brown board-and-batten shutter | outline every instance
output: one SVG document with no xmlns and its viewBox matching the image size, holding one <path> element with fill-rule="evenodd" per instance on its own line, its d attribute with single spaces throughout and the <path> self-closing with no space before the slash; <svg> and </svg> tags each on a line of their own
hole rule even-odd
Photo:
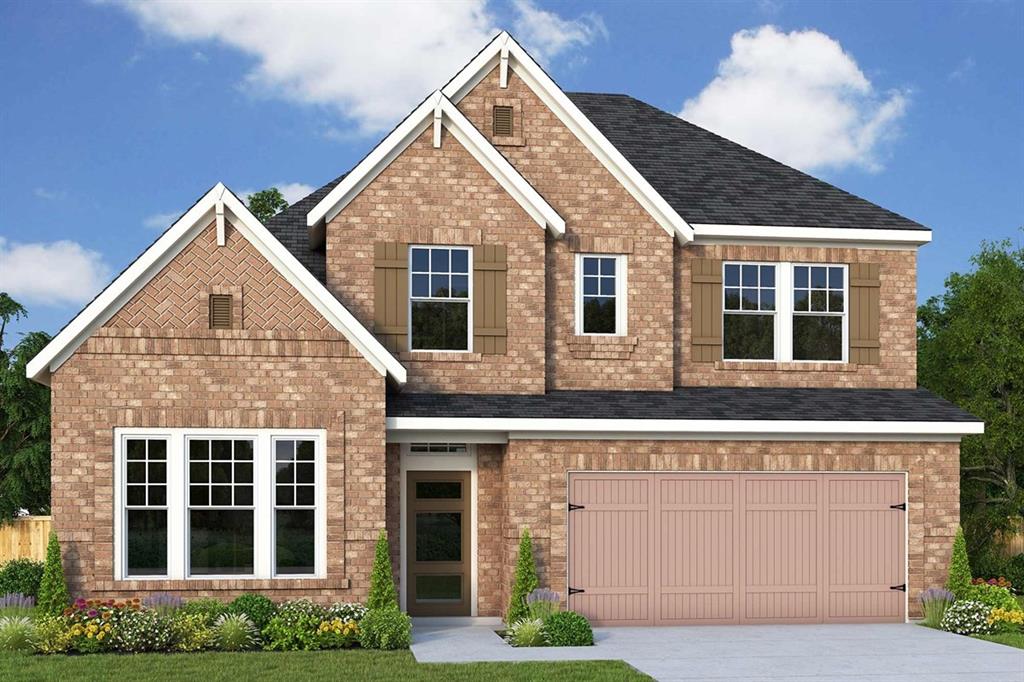
<svg viewBox="0 0 1024 682">
<path fill-rule="evenodd" d="M 876 263 L 851 263 L 849 267 L 849 313 L 850 317 L 849 328 L 849 362 L 856 364 L 880 364 L 880 265 Z"/>
<path fill-rule="evenodd" d="M 502 245 L 481 245 L 473 248 L 473 351 L 482 354 L 505 354 L 507 350 L 507 262 L 506 247 Z"/>
<path fill-rule="evenodd" d="M 692 362 L 714 362 L 722 359 L 722 261 L 718 259 L 705 259 L 700 258 L 692 260 L 691 288 L 692 304 L 691 312 L 692 322 Z"/>
<path fill-rule="evenodd" d="M 408 327 L 408 243 L 395 243 L 379 242 L 374 244 L 374 333 L 390 352 L 401 352 L 407 350 Z"/>
</svg>

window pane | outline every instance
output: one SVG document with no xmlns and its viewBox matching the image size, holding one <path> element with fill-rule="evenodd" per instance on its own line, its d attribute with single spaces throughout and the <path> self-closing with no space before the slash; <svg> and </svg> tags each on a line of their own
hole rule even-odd
<svg viewBox="0 0 1024 682">
<path fill-rule="evenodd" d="M 216 485 L 211 487 L 211 491 L 210 506 L 233 506 L 231 493 L 232 487 L 229 485 Z"/>
<path fill-rule="evenodd" d="M 236 485 L 234 488 L 234 506 L 249 506 L 253 504 L 253 487 L 249 485 Z"/>
<path fill-rule="evenodd" d="M 315 487 L 312 485 L 297 485 L 295 492 L 295 504 L 299 506 L 311 506 L 315 504 Z"/>
<path fill-rule="evenodd" d="M 189 514 L 190 573 L 194 575 L 248 575 L 253 573 L 254 539 L 254 512 L 250 510 L 191 510 Z"/>
<path fill-rule="evenodd" d="M 793 356 L 795 360 L 831 360 L 838 361 L 842 359 L 842 316 L 821 316 L 801 315 L 793 317 Z"/>
<path fill-rule="evenodd" d="M 415 301 L 412 305 L 412 349 L 417 350 L 468 350 L 468 304 L 460 302 L 435 302 Z"/>
<path fill-rule="evenodd" d="M 747 359 L 770 360 L 774 358 L 774 315 L 744 315 L 726 314 L 724 318 L 724 339 L 723 354 L 725 359 Z"/>
<path fill-rule="evenodd" d="M 811 286 L 815 288 L 824 288 L 827 286 L 826 279 L 826 268 L 824 267 L 817 266 L 811 268 Z"/>
<path fill-rule="evenodd" d="M 127 497 L 126 501 L 128 505 L 135 506 L 144 506 L 146 503 L 146 485 L 127 485 Z"/>
<path fill-rule="evenodd" d="M 589 257 L 583 257 L 583 263 L 584 275 L 595 275 L 599 274 L 599 266 L 597 258 Z"/>
<path fill-rule="evenodd" d="M 276 488 L 276 504 L 280 506 L 290 506 L 294 504 L 294 487 L 291 485 L 278 485 Z"/>
<path fill-rule="evenodd" d="M 428 297 L 430 294 L 429 275 L 423 274 L 412 274 L 412 297 Z"/>
<path fill-rule="evenodd" d="M 829 267 L 829 288 L 834 289 L 843 289 L 843 268 L 839 267 Z"/>
<path fill-rule="evenodd" d="M 775 310 L 775 291 L 772 289 L 760 289 L 760 300 L 761 310 L 770 311 Z"/>
<path fill-rule="evenodd" d="M 275 514 L 276 524 L 275 571 L 279 574 L 313 574 L 315 570 L 315 510 L 277 510 Z"/>
<path fill-rule="evenodd" d="M 760 271 L 760 285 L 763 287 L 774 287 L 775 283 L 775 266 L 761 266 Z"/>
<path fill-rule="evenodd" d="M 142 461 L 133 462 L 131 461 L 127 463 L 127 482 L 132 483 L 145 483 L 146 479 L 146 463 Z"/>
<path fill-rule="evenodd" d="M 757 286 L 758 279 L 757 272 L 758 269 L 756 265 L 742 265 L 742 286 Z"/>
<path fill-rule="evenodd" d="M 126 455 L 127 459 L 144 459 L 146 456 L 146 441 L 141 439 L 127 439 Z"/>
<path fill-rule="evenodd" d="M 448 275 L 431 275 L 431 290 L 430 295 L 434 297 L 448 297 L 450 293 L 450 283 Z"/>
<path fill-rule="evenodd" d="M 825 312 L 827 309 L 827 299 L 825 291 L 813 290 L 811 292 L 811 311 L 816 311 Z"/>
<path fill-rule="evenodd" d="M 313 461 L 315 454 L 315 447 L 313 441 L 299 441 L 297 447 L 297 456 L 300 461 Z"/>
<path fill-rule="evenodd" d="M 276 483 L 293 483 L 295 474 L 295 464 L 288 462 L 278 462 L 276 465 Z"/>
<path fill-rule="evenodd" d="M 307 462 L 296 464 L 296 483 L 303 483 L 312 484 L 314 481 L 314 467 L 313 463 Z"/>
<path fill-rule="evenodd" d="M 457 601 L 461 599 L 462 583 L 462 576 L 457 575 L 417 574 L 416 579 L 416 602 L 433 601 Z"/>
<path fill-rule="evenodd" d="M 231 474 L 232 466 L 230 462 L 214 462 L 210 464 L 212 481 L 216 483 L 230 483 L 232 479 Z"/>
<path fill-rule="evenodd" d="M 429 270 L 429 250 L 422 248 L 414 248 L 412 251 L 412 270 L 419 272 L 425 272 Z"/>
<path fill-rule="evenodd" d="M 167 571 L 167 512 L 163 510 L 127 510 L 127 555 L 126 560 L 128 574 L 132 576 L 165 575 Z"/>
<path fill-rule="evenodd" d="M 725 309 L 730 310 L 740 310 L 740 289 L 736 288 L 727 288 L 725 291 Z"/>
<path fill-rule="evenodd" d="M 809 292 L 805 289 L 794 290 L 794 310 L 799 311 L 807 311 L 809 303 Z"/>
<path fill-rule="evenodd" d="M 420 481 L 416 483 L 416 497 L 420 499 L 457 499 L 461 498 L 461 482 L 455 481 Z"/>
<path fill-rule="evenodd" d="M 459 298 L 467 298 L 469 294 L 469 282 L 468 275 L 453 275 L 451 278 L 451 296 Z"/>
<path fill-rule="evenodd" d="M 291 440 L 277 440 L 275 443 L 275 459 L 279 461 L 290 461 L 294 459 L 295 447 L 295 441 Z"/>
<path fill-rule="evenodd" d="M 742 292 L 742 310 L 758 310 L 758 289 L 749 289 L 745 288 L 741 290 Z"/>
<path fill-rule="evenodd" d="M 449 249 L 431 249 L 431 272 L 449 272 Z"/>
<path fill-rule="evenodd" d="M 253 445 L 251 441 L 245 440 L 240 440 L 238 441 L 234 441 L 234 458 L 237 460 L 252 460 L 253 456 Z"/>
<path fill-rule="evenodd" d="M 195 483 L 205 483 L 209 481 L 209 464 L 206 462 L 191 462 L 189 468 L 189 472 L 190 482 Z"/>
<path fill-rule="evenodd" d="M 740 265 L 730 264 L 725 266 L 725 286 L 738 286 L 740 282 Z"/>
<path fill-rule="evenodd" d="M 607 276 L 615 276 L 615 268 L 616 260 L 613 258 L 600 258 L 600 274 Z"/>
<path fill-rule="evenodd" d="M 612 277 L 602 277 L 600 281 L 600 294 L 604 296 L 615 296 L 615 279 Z"/>
<path fill-rule="evenodd" d="M 148 440 L 148 456 L 150 460 L 166 460 L 166 441 L 162 440 Z"/>
<path fill-rule="evenodd" d="M 207 485 L 192 485 L 190 487 L 189 504 L 193 506 L 205 506 L 209 504 L 209 490 Z"/>
<path fill-rule="evenodd" d="M 230 460 L 232 450 L 231 441 L 225 440 L 215 440 L 211 442 L 211 451 L 213 460 Z"/>
<path fill-rule="evenodd" d="M 451 251 L 451 271 L 454 273 L 469 273 L 468 258 L 469 254 L 467 250 L 457 249 Z"/>
<path fill-rule="evenodd" d="M 253 466 L 252 462 L 236 462 L 234 465 L 234 483 L 252 483 L 253 479 Z"/>
<path fill-rule="evenodd" d="M 844 297 L 842 291 L 831 291 L 829 294 L 829 310 L 832 312 L 844 312 Z"/>
<path fill-rule="evenodd" d="M 794 287 L 807 288 L 809 285 L 809 277 L 808 268 L 805 266 L 794 267 Z"/>
<path fill-rule="evenodd" d="M 148 465 L 148 483 L 166 483 L 166 462 L 162 461 L 151 461 Z"/>
<path fill-rule="evenodd" d="M 616 306 L 614 298 L 594 297 L 585 297 L 583 308 L 583 333 L 614 334 L 616 330 Z"/>
<path fill-rule="evenodd" d="M 190 460 L 203 460 L 209 458 L 209 441 L 203 440 L 191 440 L 189 443 L 189 454 Z"/>
<path fill-rule="evenodd" d="M 584 290 L 584 295 L 597 295 L 599 292 L 599 277 L 584 276 L 583 280 Z"/>
<path fill-rule="evenodd" d="M 147 504 L 153 506 L 161 506 L 166 505 L 166 485 L 150 485 L 148 488 L 148 497 Z"/>
<path fill-rule="evenodd" d="M 461 526 L 462 514 L 458 512 L 431 512 L 416 514 L 416 531 L 415 547 L 416 561 L 461 561 Z"/>
</svg>

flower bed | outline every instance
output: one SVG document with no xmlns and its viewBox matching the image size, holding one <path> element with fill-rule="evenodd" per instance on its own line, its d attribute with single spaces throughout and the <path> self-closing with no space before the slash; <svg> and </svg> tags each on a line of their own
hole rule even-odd
<svg viewBox="0 0 1024 682">
<path fill-rule="evenodd" d="M 585 617 L 575 611 L 560 611 L 560 595 L 548 589 L 535 589 L 525 599 L 526 610 L 524 616 L 509 625 L 506 631 L 498 633 L 513 647 L 565 646 L 589 646 L 594 644 L 592 628 Z"/>
</svg>

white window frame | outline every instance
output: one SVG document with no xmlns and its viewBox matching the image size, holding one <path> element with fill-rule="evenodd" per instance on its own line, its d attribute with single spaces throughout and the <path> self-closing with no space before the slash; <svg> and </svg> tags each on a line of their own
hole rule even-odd
<svg viewBox="0 0 1024 682">
<path fill-rule="evenodd" d="M 325 564 L 325 543 L 320 541 L 320 537 L 326 537 L 325 516 L 326 493 L 323 478 L 326 471 L 322 450 L 317 440 L 298 436 L 275 433 L 271 439 L 270 459 L 271 463 L 271 523 L 272 535 L 271 552 L 272 570 L 274 578 L 308 578 L 317 576 L 318 569 Z M 277 574 L 277 534 L 276 513 L 279 509 L 290 510 L 310 510 L 310 505 L 278 505 L 276 494 L 276 445 L 278 441 L 293 441 L 297 442 L 302 440 L 313 440 L 314 444 L 314 522 L 314 535 L 317 540 L 314 557 L 314 572 L 310 574 L 289 573 L 285 574 Z"/>
<path fill-rule="evenodd" d="M 326 431 L 322 429 L 214 429 L 117 427 L 114 434 L 114 580 L 238 580 L 269 579 L 284 580 L 326 577 Z M 250 439 L 254 441 L 254 573 L 250 575 L 189 575 L 188 518 L 188 467 L 187 440 L 204 438 Z M 168 570 L 165 576 L 131 575 L 127 572 L 125 484 L 126 478 L 126 441 L 129 437 L 167 440 L 167 502 Z M 315 532 L 316 536 L 315 573 L 311 575 L 286 574 L 276 575 L 274 571 L 275 533 L 273 488 L 274 480 L 273 443 L 275 439 L 315 441 Z"/>
<path fill-rule="evenodd" d="M 407 348 L 412 352 L 435 353 L 473 353 L 473 298 L 474 292 L 473 287 L 474 273 L 473 248 L 469 246 L 434 244 L 410 244 L 407 253 L 407 288 L 408 292 L 407 309 Z M 465 299 L 454 297 L 413 297 L 413 276 L 412 257 L 413 249 L 460 251 L 467 251 L 468 273 L 468 295 Z M 460 302 L 465 301 L 467 308 L 467 341 L 465 350 L 435 349 L 413 349 L 412 306 L 414 301 L 439 302 L 443 303 Z"/>
<path fill-rule="evenodd" d="M 166 579 L 169 572 L 171 559 L 170 552 L 171 527 L 172 523 L 170 507 L 171 483 L 170 443 L 168 438 L 163 435 L 134 434 L 121 437 L 121 456 L 115 471 L 115 498 L 119 498 L 124 502 L 118 505 L 115 517 L 115 526 L 118 521 L 125 530 L 123 538 L 123 570 L 127 573 L 127 519 L 129 510 L 163 509 L 166 515 L 166 526 L 167 546 L 165 550 L 167 569 L 163 574 L 142 574 L 137 578 L 152 580 Z M 128 461 L 126 444 L 128 440 L 142 440 L 147 442 L 147 456 L 145 460 L 147 469 L 147 481 L 146 486 L 147 504 L 143 506 L 127 504 L 127 469 Z M 148 464 L 148 441 L 165 441 L 165 504 L 161 506 L 148 504 Z"/>
<path fill-rule="evenodd" d="M 785 294 L 780 295 L 780 284 L 781 272 L 784 268 L 782 263 L 759 261 L 723 261 L 721 275 L 722 279 L 721 292 L 722 322 L 722 360 L 728 362 L 757 362 L 764 363 L 777 362 L 783 352 L 781 339 L 783 326 L 780 322 L 781 312 L 779 299 L 785 296 Z M 726 298 L 725 270 L 727 265 L 744 265 L 773 266 L 775 271 L 775 284 L 773 288 L 775 292 L 775 311 L 761 311 L 727 310 L 725 306 Z M 726 315 L 744 315 L 773 316 L 773 357 L 769 359 L 757 358 L 725 358 L 725 319 Z M 740 285 L 742 288 L 742 267 Z"/>
<path fill-rule="evenodd" d="M 623 254 L 593 253 L 576 253 L 575 258 L 575 334 L 579 336 L 626 336 L 628 328 L 628 317 L 627 256 Z M 585 332 L 583 328 L 583 280 L 584 262 L 585 258 L 614 258 L 616 271 L 615 278 L 616 331 L 612 333 L 603 333 Z"/>
<path fill-rule="evenodd" d="M 721 278 L 722 332 L 722 353 L 723 363 L 778 363 L 782 362 L 802 364 L 813 363 L 844 364 L 848 362 L 849 352 L 849 269 L 847 264 L 841 263 L 802 262 L 782 261 L 776 262 L 745 260 L 730 260 L 722 262 Z M 725 349 L 724 326 L 726 314 L 743 314 L 743 311 L 727 311 L 725 307 L 725 265 L 774 265 L 776 274 L 775 283 L 774 358 L 770 359 L 725 359 Z M 794 313 L 794 292 L 795 270 L 796 266 L 813 267 L 842 267 L 844 272 L 844 310 L 842 314 L 842 360 L 794 360 L 792 339 L 793 329 L 793 318 L 795 314 L 822 314 L 839 316 L 835 313 Z M 748 314 L 768 314 L 750 310 Z"/>
</svg>

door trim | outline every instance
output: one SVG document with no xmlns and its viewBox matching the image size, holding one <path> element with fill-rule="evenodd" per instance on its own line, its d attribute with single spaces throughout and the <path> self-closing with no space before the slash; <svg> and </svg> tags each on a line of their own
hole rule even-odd
<svg viewBox="0 0 1024 682">
<path fill-rule="evenodd" d="M 467 454 L 444 454 L 438 455 L 410 454 L 410 443 L 401 443 L 400 455 L 399 534 L 399 594 L 400 606 L 403 611 L 408 611 L 407 587 L 408 583 L 407 548 L 409 530 L 407 526 L 407 473 L 411 471 L 468 471 L 470 476 L 470 617 L 478 616 L 478 489 L 477 456 L 475 444 L 467 444 Z M 439 435 L 431 440 L 437 442 L 454 442 L 453 439 Z"/>
</svg>

